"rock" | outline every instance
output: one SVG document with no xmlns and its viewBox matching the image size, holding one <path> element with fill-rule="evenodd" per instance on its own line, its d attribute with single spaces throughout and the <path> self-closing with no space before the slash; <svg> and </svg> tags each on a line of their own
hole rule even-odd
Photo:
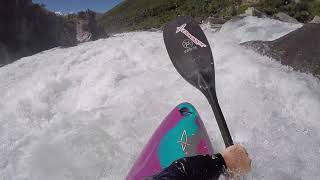
<svg viewBox="0 0 320 180">
<path fill-rule="evenodd" d="M 62 29 L 59 37 L 58 38 L 58 42 L 59 46 L 64 47 L 71 47 L 77 45 L 76 29 L 76 23 L 71 19 L 66 21 L 65 21 L 62 27 Z"/>
<path fill-rule="evenodd" d="M 253 16 L 262 17 L 266 17 L 266 14 L 265 14 L 258 10 L 253 7 L 248 7 L 248 8 L 243 15 L 246 16 Z"/>
<path fill-rule="evenodd" d="M 278 13 L 274 16 L 274 17 L 279 20 L 284 22 L 293 23 L 299 23 L 296 19 L 290 16 L 285 13 L 281 12 L 280 12 Z"/>
<path fill-rule="evenodd" d="M 88 10 L 84 12 L 79 12 L 76 18 L 75 17 L 76 25 L 76 35 L 78 43 L 80 43 L 98 39 L 108 37 L 103 28 L 104 27 L 99 26 L 97 22 L 96 13 L 92 11 Z"/>
<path fill-rule="evenodd" d="M 291 66 L 296 70 L 303 72 L 311 73 L 320 79 L 320 24 L 306 24 L 301 28 L 294 31 L 276 40 L 272 41 L 254 41 L 243 43 L 242 45 L 253 49 L 262 55 L 266 55 L 272 58 L 281 62 L 282 64 Z"/>
<path fill-rule="evenodd" d="M 152 28 L 147 31 L 151 32 L 157 32 L 161 29 L 154 28 Z"/>
<path fill-rule="evenodd" d="M 232 19 L 233 17 L 232 18 L 228 17 L 210 17 L 205 20 L 201 22 L 203 23 L 201 24 L 207 24 L 209 25 L 211 30 L 215 32 L 220 30 L 223 24 Z"/>
<path fill-rule="evenodd" d="M 320 24 L 320 16 L 315 16 L 312 21 L 309 22 L 315 24 Z"/>
<path fill-rule="evenodd" d="M 76 26 L 76 37 L 78 42 L 81 43 L 86 42 L 91 40 L 91 38 L 92 34 L 89 32 L 89 28 L 88 27 L 89 21 L 86 19 L 78 19 Z"/>
<path fill-rule="evenodd" d="M 212 24 L 211 27 L 213 29 L 221 29 L 223 25 L 224 24 Z"/>
<path fill-rule="evenodd" d="M 235 16 L 231 18 L 228 22 L 233 22 L 234 23 L 241 20 L 242 19 L 246 17 L 244 16 L 242 16 L 238 15 L 240 16 Z"/>
<path fill-rule="evenodd" d="M 246 46 L 244 47 L 250 48 L 254 50 L 260 54 L 263 55 L 269 55 L 267 54 L 271 51 L 270 49 L 269 42 L 261 41 L 250 41 L 248 42 L 243 43 L 240 45 Z"/>
<path fill-rule="evenodd" d="M 207 24 L 207 23 L 214 24 L 223 24 L 227 22 L 229 19 L 230 21 L 230 18 L 220 17 L 208 17 L 207 19 L 202 22 L 202 23 Z"/>
</svg>

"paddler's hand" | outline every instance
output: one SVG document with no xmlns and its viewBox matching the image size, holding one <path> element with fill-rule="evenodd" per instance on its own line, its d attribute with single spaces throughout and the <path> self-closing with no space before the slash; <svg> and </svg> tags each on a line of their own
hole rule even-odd
<svg viewBox="0 0 320 180">
<path fill-rule="evenodd" d="M 239 145 L 234 145 L 227 148 L 221 153 L 225 161 L 228 171 L 231 171 L 232 174 L 237 174 L 239 175 L 247 173 L 251 170 L 251 160 L 246 150 L 243 146 Z"/>
</svg>

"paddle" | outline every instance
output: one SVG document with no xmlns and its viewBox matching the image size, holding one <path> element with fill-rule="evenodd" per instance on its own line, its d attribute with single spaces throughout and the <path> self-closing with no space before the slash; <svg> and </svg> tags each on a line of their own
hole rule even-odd
<svg viewBox="0 0 320 180">
<path fill-rule="evenodd" d="M 213 111 L 226 147 L 233 145 L 233 142 L 222 112 L 217 99 L 215 87 L 215 76 L 213 56 L 211 50 L 209 43 L 204 33 L 196 21 L 189 17 L 179 16 L 176 20 L 169 22 L 164 28 L 163 37 L 164 35 L 164 41 L 170 58 L 174 66 L 183 78 L 203 93 L 210 104 Z"/>
</svg>

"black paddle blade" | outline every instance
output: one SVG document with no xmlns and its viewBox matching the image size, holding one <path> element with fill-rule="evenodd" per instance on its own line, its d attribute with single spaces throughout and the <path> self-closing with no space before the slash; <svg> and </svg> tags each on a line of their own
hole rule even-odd
<svg viewBox="0 0 320 180">
<path fill-rule="evenodd" d="M 217 99 L 215 88 L 215 77 L 213 57 L 209 43 L 204 33 L 196 21 L 189 17 L 184 17 L 180 16 L 175 20 L 170 22 L 165 26 L 163 34 L 164 36 L 164 41 L 170 58 L 173 64 L 182 77 L 187 81 L 198 89 L 205 95 L 211 106 L 224 141 L 227 147 L 233 145 L 232 139 Z"/>
<path fill-rule="evenodd" d="M 173 64 L 182 77 L 191 84 L 202 91 L 204 86 L 214 87 L 215 83 L 214 72 L 214 65 L 213 58 L 210 46 L 208 41 L 205 35 L 200 27 L 196 21 L 189 17 L 179 16 L 176 20 L 170 22 L 165 26 L 163 34 L 164 34 L 164 40 L 168 53 Z M 205 80 L 206 84 L 201 83 L 199 75 Z"/>
</svg>

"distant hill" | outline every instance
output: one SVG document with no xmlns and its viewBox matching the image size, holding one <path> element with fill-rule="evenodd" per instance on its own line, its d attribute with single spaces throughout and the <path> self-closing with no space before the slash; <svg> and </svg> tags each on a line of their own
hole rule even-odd
<svg viewBox="0 0 320 180">
<path fill-rule="evenodd" d="M 320 15 L 320 0 L 124 0 L 124 1 L 103 15 L 99 20 L 99 21 L 105 28 L 107 32 L 113 33 L 136 30 L 145 30 L 153 28 L 160 28 L 163 24 L 179 15 L 186 15 L 191 16 L 200 21 L 205 19 L 210 16 L 222 18 L 226 18 L 243 13 L 248 7 L 252 6 L 266 14 L 271 16 L 279 12 L 284 12 L 295 18 L 301 22 L 307 22 L 312 19 L 316 15 Z"/>
<path fill-rule="evenodd" d="M 172 0 L 126 0 L 121 3 L 106 13 L 102 16 L 101 21 L 108 33 L 109 32 L 128 31 L 132 30 L 143 29 L 147 29 L 153 27 L 159 27 L 159 24 L 164 23 L 175 15 L 176 3 L 176 1 Z"/>
<path fill-rule="evenodd" d="M 235 7 L 236 5 L 241 3 L 241 0 L 221 0 L 217 1 L 205 0 L 124 0 L 124 1 L 106 13 L 104 15 L 99 21 L 104 25 L 107 32 L 116 32 L 121 31 L 140 30 L 154 28 L 158 28 L 168 21 L 174 18 L 178 15 L 188 15 L 194 17 L 196 17 L 199 21 L 207 17 L 211 14 L 222 13 L 226 16 L 231 16 L 237 14 Z"/>
</svg>

